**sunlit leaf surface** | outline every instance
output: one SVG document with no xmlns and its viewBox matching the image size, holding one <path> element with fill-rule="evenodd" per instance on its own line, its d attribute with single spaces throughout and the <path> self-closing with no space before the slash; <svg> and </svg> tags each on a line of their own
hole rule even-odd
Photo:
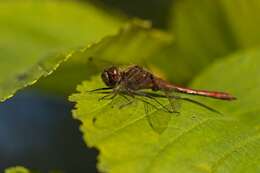
<svg viewBox="0 0 260 173">
<path fill-rule="evenodd" d="M 190 172 L 194 173 L 209 172 L 250 172 L 254 173 L 260 171 L 260 132 L 259 128 L 260 120 L 260 113 L 258 100 L 260 96 L 259 86 L 260 82 L 259 60 L 260 56 L 259 51 L 252 51 L 244 53 L 239 53 L 222 60 L 210 67 L 202 74 L 195 79 L 192 85 L 195 88 L 226 91 L 235 95 L 238 99 L 232 102 L 222 101 L 205 98 L 191 97 L 218 110 L 221 114 L 214 113 L 199 106 L 189 103 L 182 102 L 182 107 L 178 116 L 173 115 L 170 120 L 168 126 L 161 134 L 156 132 L 149 124 L 144 113 L 144 106 L 140 103 L 130 105 L 123 109 L 109 106 L 108 101 L 98 101 L 99 96 L 86 91 L 104 86 L 98 76 L 87 81 L 78 86 L 78 93 L 71 95 L 70 100 L 76 102 L 76 108 L 73 112 L 75 118 L 82 121 L 81 131 L 83 132 L 86 143 L 90 146 L 97 147 L 100 151 L 98 167 L 100 171 L 111 172 L 145 172 Z M 153 111 L 149 114 L 163 115 L 164 113 L 160 111 Z M 93 118 L 97 119 L 93 122 Z"/>
</svg>

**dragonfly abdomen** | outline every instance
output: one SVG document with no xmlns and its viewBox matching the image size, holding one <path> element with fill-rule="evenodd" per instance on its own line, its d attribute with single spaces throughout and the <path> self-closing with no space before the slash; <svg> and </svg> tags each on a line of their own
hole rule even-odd
<svg viewBox="0 0 260 173">
<path fill-rule="evenodd" d="M 174 85 L 170 83 L 159 78 L 155 79 L 158 90 L 171 91 L 179 92 L 189 94 L 203 96 L 208 97 L 225 100 L 232 100 L 236 99 L 235 97 L 229 94 L 224 92 L 212 91 L 200 90 L 192 89 L 180 86 Z"/>
</svg>

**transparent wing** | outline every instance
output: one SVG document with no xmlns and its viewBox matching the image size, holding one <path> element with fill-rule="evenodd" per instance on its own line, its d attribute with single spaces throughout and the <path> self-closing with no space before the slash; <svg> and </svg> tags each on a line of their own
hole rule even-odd
<svg viewBox="0 0 260 173">
<path fill-rule="evenodd" d="M 167 128 L 172 115 L 169 114 L 171 113 L 160 111 L 159 111 L 156 109 L 155 109 L 149 105 L 145 103 L 144 102 L 144 106 L 149 108 L 146 108 L 146 115 L 147 121 L 152 129 L 157 133 L 160 134 L 164 132 Z"/>
<path fill-rule="evenodd" d="M 168 124 L 172 117 L 176 116 L 178 112 L 176 111 L 172 111 L 174 106 L 174 110 L 177 108 L 176 106 L 177 99 L 171 95 L 159 94 L 148 92 L 137 91 L 131 96 L 124 94 L 115 94 L 112 92 L 108 92 L 107 94 L 103 93 L 99 98 L 100 101 L 106 101 L 107 103 L 104 108 L 97 111 L 93 117 L 93 124 L 96 128 L 103 129 L 112 129 L 123 124 L 127 122 L 135 112 L 134 113 L 135 109 L 128 109 L 127 110 L 128 106 L 133 106 L 138 103 L 142 102 L 144 107 L 144 113 L 148 123 L 153 130 L 157 133 L 161 134 L 168 126 Z"/>
<path fill-rule="evenodd" d="M 173 112 L 179 113 L 177 112 L 180 110 L 181 106 L 180 98 L 181 98 L 179 94 L 180 93 L 178 93 L 174 91 L 164 91 L 165 95 L 167 98 L 169 102 L 168 108 Z"/>
<path fill-rule="evenodd" d="M 176 112 L 175 112 L 170 109 L 171 107 L 169 103 L 168 97 L 167 97 L 164 95 L 154 93 L 146 92 L 140 92 L 140 91 L 135 93 L 137 99 L 141 100 L 143 102 L 144 106 L 144 111 L 146 115 L 147 121 L 151 127 L 154 131 L 160 134 L 164 132 L 164 131 L 168 126 L 169 122 Z"/>
</svg>

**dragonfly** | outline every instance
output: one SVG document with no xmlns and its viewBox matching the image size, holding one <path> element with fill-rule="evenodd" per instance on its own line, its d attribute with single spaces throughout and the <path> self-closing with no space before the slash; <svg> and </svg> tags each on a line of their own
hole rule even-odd
<svg viewBox="0 0 260 173">
<path fill-rule="evenodd" d="M 194 100 L 187 98 L 181 97 L 176 93 L 182 93 L 191 95 L 195 95 L 213 98 L 216 99 L 230 101 L 234 100 L 237 98 L 226 92 L 213 91 L 201 90 L 193 89 L 173 84 L 155 75 L 151 72 L 140 66 L 136 65 L 133 65 L 123 68 L 116 66 L 111 66 L 103 70 L 101 74 L 101 78 L 106 87 L 90 90 L 93 92 L 104 94 L 99 100 L 107 99 L 112 100 L 119 95 L 123 97 L 127 102 L 119 106 L 122 108 L 129 105 L 136 99 L 140 100 L 151 107 L 157 110 L 161 109 L 162 110 L 169 113 L 179 113 L 177 108 L 178 108 L 176 100 L 185 100 L 199 105 L 214 112 L 218 112 L 218 111 L 208 106 Z M 159 101 L 158 98 L 164 98 L 168 99 L 169 103 L 169 107 L 166 106 Z"/>
</svg>

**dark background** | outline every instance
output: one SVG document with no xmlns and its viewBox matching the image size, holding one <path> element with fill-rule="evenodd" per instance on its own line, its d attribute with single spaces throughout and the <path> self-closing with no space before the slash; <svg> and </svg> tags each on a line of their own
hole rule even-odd
<svg viewBox="0 0 260 173">
<path fill-rule="evenodd" d="M 50 170 L 61 170 L 66 173 L 97 172 L 96 167 L 96 157 L 99 152 L 94 149 L 87 148 L 85 143 L 83 142 L 82 135 L 78 129 L 80 122 L 72 118 L 71 111 L 73 104 L 67 101 L 67 98 L 51 95 L 39 90 L 35 89 L 29 88 L 19 92 L 12 98 L 5 102 L 0 104 L 0 172 L 4 172 L 5 168 L 12 166 L 20 165 L 28 168 L 46 172 Z M 172 0 L 134 0 L 130 1 L 102 0 L 99 1 L 91 0 L 92 4 L 110 9 L 118 10 L 131 17 L 138 17 L 152 20 L 155 27 L 162 28 L 167 28 L 167 21 L 169 14 L 169 8 Z"/>
</svg>

